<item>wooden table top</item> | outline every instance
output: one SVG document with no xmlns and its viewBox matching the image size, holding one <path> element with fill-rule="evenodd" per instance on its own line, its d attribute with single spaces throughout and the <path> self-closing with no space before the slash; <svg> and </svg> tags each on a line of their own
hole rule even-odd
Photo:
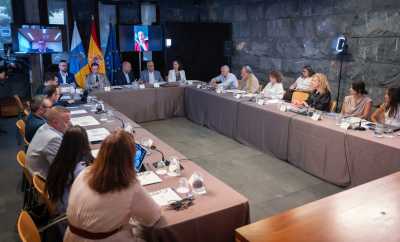
<svg viewBox="0 0 400 242">
<path fill-rule="evenodd" d="M 345 241 L 357 242 L 400 241 L 400 171 L 391 175 L 382 178 L 328 197 L 287 211 L 240 228 L 236 230 L 236 241 L 245 242 L 261 242 L 274 241 L 285 242 L 290 241 L 303 242 L 347 242 Z"/>
</svg>

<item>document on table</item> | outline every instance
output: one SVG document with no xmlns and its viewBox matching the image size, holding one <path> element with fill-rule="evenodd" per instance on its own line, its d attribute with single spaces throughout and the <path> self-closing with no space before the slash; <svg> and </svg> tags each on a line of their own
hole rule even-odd
<svg viewBox="0 0 400 242">
<path fill-rule="evenodd" d="M 92 116 L 81 116 L 83 117 L 79 117 L 71 118 L 71 123 L 74 125 L 78 125 L 83 126 L 81 127 L 88 126 L 99 125 L 100 123 Z"/>
<path fill-rule="evenodd" d="M 173 202 L 182 200 L 179 196 L 172 188 L 169 187 L 167 188 L 152 192 L 149 193 L 153 200 L 160 206 L 164 206 L 168 205 Z"/>
<path fill-rule="evenodd" d="M 87 111 L 83 109 L 78 109 L 80 110 L 71 110 L 70 113 L 71 115 L 75 115 L 86 114 L 87 112 Z"/>
<path fill-rule="evenodd" d="M 228 93 L 239 94 L 243 94 L 247 92 L 243 90 L 234 89 L 230 89 L 225 91 Z"/>
<path fill-rule="evenodd" d="M 103 128 L 95 128 L 97 129 L 93 129 L 87 130 L 88 138 L 90 142 L 96 142 L 104 140 L 110 133 L 107 129 Z"/>
<path fill-rule="evenodd" d="M 148 185 L 162 182 L 162 180 L 154 173 L 156 172 L 150 171 L 147 171 L 143 172 L 137 173 L 137 177 L 141 185 L 144 186 Z"/>
<path fill-rule="evenodd" d="M 91 150 L 91 153 L 94 158 L 96 158 L 98 154 L 99 150 L 100 149 L 93 149 L 95 150 Z"/>
</svg>

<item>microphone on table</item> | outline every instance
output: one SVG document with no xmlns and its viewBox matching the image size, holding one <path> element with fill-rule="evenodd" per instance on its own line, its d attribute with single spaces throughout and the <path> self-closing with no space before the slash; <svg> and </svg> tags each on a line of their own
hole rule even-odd
<svg viewBox="0 0 400 242">
<path fill-rule="evenodd" d="M 359 125 L 358 126 L 353 129 L 355 130 L 360 131 L 364 131 L 367 129 L 361 126 L 362 121 L 360 119 Z"/>
<path fill-rule="evenodd" d="M 161 161 L 167 166 L 169 166 L 170 162 L 171 161 L 166 160 L 165 157 L 164 153 L 160 150 L 154 145 L 153 145 L 149 148 L 152 150 L 156 151 L 160 153 L 162 157 L 161 156 Z M 160 162 L 154 162 L 153 165 L 156 169 L 158 167 L 158 163 Z M 179 163 L 180 169 L 183 170 L 184 168 L 180 162 Z"/>
<path fill-rule="evenodd" d="M 153 145 L 149 148 L 152 150 L 156 151 L 161 154 L 161 159 L 164 163 L 168 162 L 165 160 L 165 156 L 164 153 L 160 150 L 154 145 Z M 167 163 L 166 165 L 168 165 Z"/>
</svg>

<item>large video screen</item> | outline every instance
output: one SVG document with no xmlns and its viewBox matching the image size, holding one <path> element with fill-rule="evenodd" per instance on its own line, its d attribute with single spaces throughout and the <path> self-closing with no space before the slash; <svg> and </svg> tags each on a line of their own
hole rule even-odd
<svg viewBox="0 0 400 242">
<path fill-rule="evenodd" d="M 135 52 L 156 51 L 161 51 L 163 47 L 162 45 L 163 43 L 162 31 L 160 26 L 131 25 L 120 25 L 119 30 L 120 50 L 124 52 L 135 51 Z"/>
<path fill-rule="evenodd" d="M 59 53 L 64 51 L 63 44 L 63 29 L 58 26 L 52 26 L 30 25 L 21 25 L 13 29 L 14 34 L 13 41 L 14 51 L 17 53 L 35 54 L 54 53 Z"/>
</svg>

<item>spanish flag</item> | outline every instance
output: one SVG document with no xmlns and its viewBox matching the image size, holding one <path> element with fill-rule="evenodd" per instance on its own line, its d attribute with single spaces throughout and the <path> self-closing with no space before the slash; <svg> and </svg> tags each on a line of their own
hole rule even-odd
<svg viewBox="0 0 400 242">
<path fill-rule="evenodd" d="M 85 87 L 85 83 L 86 75 L 91 72 L 90 71 L 88 64 L 87 58 L 85 52 L 81 38 L 78 30 L 76 21 L 75 20 L 74 25 L 71 46 L 69 57 L 70 68 L 70 72 L 74 74 L 76 82 L 79 87 L 83 88 Z"/>
<path fill-rule="evenodd" d="M 95 22 L 93 17 L 92 16 L 91 33 L 88 54 L 88 63 L 90 67 L 93 63 L 97 63 L 99 66 L 99 73 L 105 74 L 106 72 L 104 58 L 102 53 L 97 35 L 96 26 Z"/>
</svg>

